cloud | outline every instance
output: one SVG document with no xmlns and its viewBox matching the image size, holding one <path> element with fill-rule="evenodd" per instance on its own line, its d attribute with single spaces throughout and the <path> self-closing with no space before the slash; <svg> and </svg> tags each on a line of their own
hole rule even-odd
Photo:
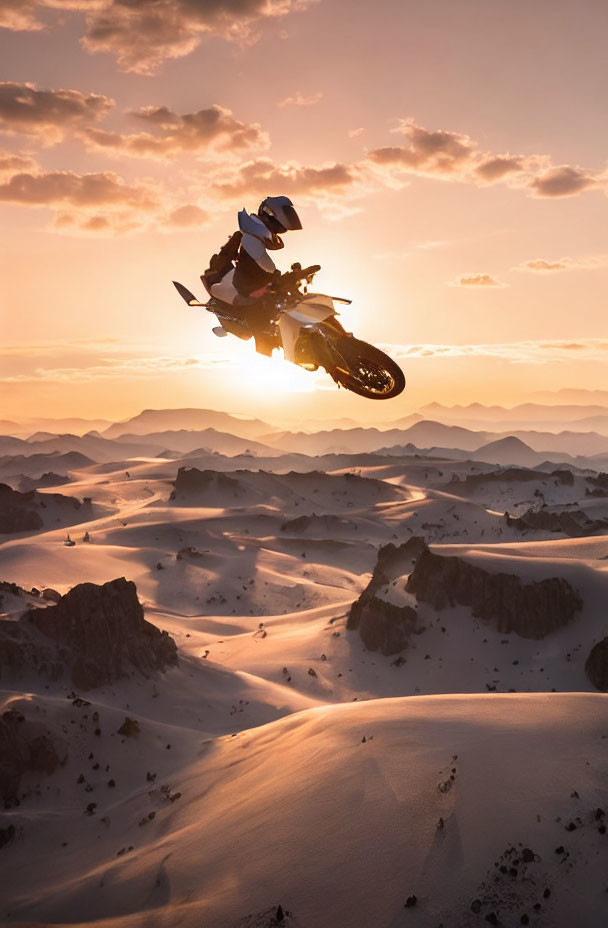
<svg viewBox="0 0 608 928">
<path fill-rule="evenodd" d="M 567 165 L 561 165 L 552 168 L 533 178 L 528 185 L 534 196 L 539 197 L 565 197 L 575 195 L 585 190 L 592 189 L 600 185 L 599 179 L 580 168 Z"/>
<path fill-rule="evenodd" d="M 221 199 L 237 199 L 248 196 L 263 196 L 278 192 L 286 195 L 303 196 L 323 195 L 340 196 L 353 189 L 362 176 L 358 166 L 351 164 L 339 163 L 317 166 L 307 166 L 294 162 L 277 164 L 270 159 L 264 158 L 242 164 L 233 172 L 232 176 L 214 183 L 211 190 Z"/>
<path fill-rule="evenodd" d="M 44 24 L 39 21 L 36 15 L 39 4 L 36 0 L 0 0 L 0 28 L 4 28 L 15 31 L 36 31 L 44 28 Z"/>
<path fill-rule="evenodd" d="M 29 206 L 56 206 L 69 205 L 77 207 L 130 207 L 151 211 L 156 205 L 156 199 L 148 189 L 141 186 L 127 184 L 115 174 L 108 172 L 85 174 L 79 174 L 68 171 L 53 171 L 49 172 L 31 173 L 27 172 L 15 174 L 7 181 L 0 185 L 0 202 Z"/>
<path fill-rule="evenodd" d="M 70 8 L 86 11 L 86 32 L 81 44 L 90 52 L 107 52 L 114 56 L 122 70 L 143 74 L 153 74 L 168 59 L 179 58 L 189 54 L 197 47 L 205 34 L 220 36 L 229 41 L 251 44 L 258 39 L 262 23 L 306 8 L 310 4 L 305 0 L 104 0 L 96 3 L 89 0 L 72 0 Z"/>
<path fill-rule="evenodd" d="M 69 212 L 60 212 L 55 215 L 51 228 L 55 231 L 72 235 L 94 235 L 98 237 L 118 236 L 127 234 L 143 229 L 144 223 L 131 211 L 114 211 L 106 213 L 91 213 L 76 210 Z"/>
<path fill-rule="evenodd" d="M 526 168 L 526 159 L 521 156 L 501 155 L 487 157 L 475 166 L 474 173 L 477 178 L 488 183 L 492 183 L 501 180 L 505 177 L 510 174 L 523 172 Z"/>
<path fill-rule="evenodd" d="M 105 52 L 113 55 L 122 70 L 151 75 L 167 60 L 188 55 L 197 47 L 205 34 L 219 36 L 229 41 L 250 44 L 258 39 L 264 22 L 278 19 L 291 13 L 304 10 L 316 0 L 0 0 L 0 26 L 12 30 L 39 30 L 63 22 L 50 15 L 50 11 L 84 12 L 86 26 L 82 44 L 90 53 Z M 40 20 L 37 14 L 47 10 L 46 19 Z"/>
<path fill-rule="evenodd" d="M 473 288 L 502 287 L 507 286 L 485 273 L 476 273 L 478 274 L 465 275 L 461 276 L 457 281 L 450 282 L 449 286 Z"/>
<path fill-rule="evenodd" d="M 117 347 L 124 347 L 126 338 L 93 336 L 68 339 L 63 339 L 59 341 L 42 341 L 26 343 L 0 344 L 0 359 L 7 359 L 23 357 L 29 359 L 41 357 L 57 356 L 70 352 L 95 352 L 111 350 Z M 140 345 L 139 341 L 135 344 Z"/>
<path fill-rule="evenodd" d="M 594 338 L 580 340 L 576 342 L 564 340 L 544 341 L 524 341 L 508 343 L 493 343 L 448 345 L 434 344 L 401 345 L 395 344 L 378 346 L 397 359 L 427 358 L 470 359 L 480 358 L 501 360 L 518 364 L 543 364 L 558 361 L 585 361 L 605 363 L 608 358 L 608 339 Z"/>
<path fill-rule="evenodd" d="M 278 108 L 283 108 L 289 106 L 305 107 L 315 105 L 323 98 L 324 95 L 322 91 L 308 95 L 308 96 L 296 91 L 295 95 L 286 97 L 277 104 Z"/>
<path fill-rule="evenodd" d="M 205 225 L 209 220 L 209 214 L 196 205 L 189 204 L 177 208 L 172 211 L 167 218 L 166 222 L 171 226 L 184 228 L 189 227 L 199 227 Z"/>
<path fill-rule="evenodd" d="M 179 115 L 163 106 L 145 106 L 130 114 L 137 120 L 152 127 L 157 134 L 148 131 L 130 134 L 123 134 L 96 128 L 89 128 L 82 133 L 88 147 L 134 157 L 161 159 L 169 159 L 185 153 L 197 153 L 211 149 L 222 151 L 241 151 L 253 148 L 266 148 L 269 143 L 268 136 L 257 123 L 246 123 L 236 118 L 230 110 L 217 105 L 196 112 Z"/>
<path fill-rule="evenodd" d="M 198 370 L 216 370 L 220 368 L 236 367 L 239 360 L 235 357 L 223 356 L 216 353 L 210 353 L 191 356 L 109 356 L 95 359 L 94 363 L 87 363 L 85 358 L 80 366 L 38 366 L 31 370 L 2 377 L 0 384 L 31 383 L 85 383 L 114 380 L 127 381 L 151 379 L 164 376 L 168 373 Z"/>
<path fill-rule="evenodd" d="M 41 21 L 37 13 L 50 10 L 65 11 L 79 11 L 92 12 L 108 4 L 108 0 L 0 0 L 0 28 L 4 28 L 14 31 L 37 31 L 47 28 L 54 23 L 47 18 Z"/>
<path fill-rule="evenodd" d="M 146 380 L 177 372 L 234 368 L 242 362 L 232 347 L 223 355 L 218 348 L 212 352 L 181 356 L 157 354 L 153 345 L 137 342 L 126 347 L 123 339 L 93 338 L 68 341 L 14 345 L 0 348 L 0 357 L 19 365 L 15 374 L 2 377 L 0 384 L 35 382 L 78 383 L 113 380 Z M 382 344 L 378 346 L 397 360 L 410 361 L 419 359 L 476 361 L 475 359 L 537 365 L 559 362 L 579 364 L 583 361 L 606 363 L 608 359 L 608 339 L 583 339 L 578 340 L 526 341 L 499 343 L 464 344 Z M 29 369 L 23 371 L 23 363 L 29 363 Z"/>
<path fill-rule="evenodd" d="M 86 94 L 71 89 L 39 90 L 32 83 L 0 82 L 0 131 L 6 133 L 20 133 L 37 136 L 46 144 L 53 144 L 61 140 L 69 130 L 86 126 L 104 117 L 114 105 L 114 101 L 104 95 L 92 93 Z"/>
<path fill-rule="evenodd" d="M 381 148 L 370 151 L 368 157 L 374 163 L 381 166 L 393 166 L 410 173 L 434 176 L 451 176 L 463 173 L 470 164 L 477 152 L 477 144 L 466 135 L 442 130 L 429 130 L 414 123 L 412 119 L 400 120 L 399 128 L 392 130 L 406 137 L 408 144 L 404 146 L 394 146 Z"/>
<path fill-rule="evenodd" d="M 0 175 L 5 174 L 13 174 L 17 172 L 32 170 L 36 168 L 36 162 L 30 155 L 21 153 L 15 153 L 6 149 L 0 149 Z"/>
<path fill-rule="evenodd" d="M 536 259 L 532 259 L 524 262 L 513 268 L 513 270 L 526 271 L 544 274 L 549 274 L 562 271 L 581 270 L 593 270 L 608 267 L 608 255 L 604 254 L 585 256 L 576 258 L 564 257 L 556 260 Z"/>
<path fill-rule="evenodd" d="M 569 270 L 569 265 L 564 261 L 549 261 L 542 259 L 534 259 L 523 263 L 515 268 L 514 269 L 548 273 L 563 270 Z"/>
<path fill-rule="evenodd" d="M 411 118 L 400 121 L 398 126 L 392 131 L 405 137 L 408 144 L 371 149 L 366 158 L 389 183 L 408 174 L 483 185 L 505 182 L 511 186 L 527 188 L 531 195 L 538 197 L 559 197 L 575 195 L 585 190 L 606 186 L 606 175 L 596 176 L 580 168 L 568 165 L 552 166 L 549 156 L 538 154 L 525 155 L 483 152 L 476 141 L 464 134 L 445 130 L 430 130 L 418 125 Z"/>
</svg>

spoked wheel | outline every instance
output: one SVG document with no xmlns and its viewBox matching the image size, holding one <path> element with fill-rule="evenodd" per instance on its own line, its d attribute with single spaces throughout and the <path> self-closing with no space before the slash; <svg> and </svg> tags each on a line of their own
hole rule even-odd
<svg viewBox="0 0 608 928">
<path fill-rule="evenodd" d="M 333 368 L 330 372 L 336 381 L 352 392 L 371 399 L 387 399 L 399 395 L 405 387 L 405 377 L 399 366 L 387 355 L 375 347 L 353 337 L 343 336 L 332 342 L 336 352 Z"/>
</svg>

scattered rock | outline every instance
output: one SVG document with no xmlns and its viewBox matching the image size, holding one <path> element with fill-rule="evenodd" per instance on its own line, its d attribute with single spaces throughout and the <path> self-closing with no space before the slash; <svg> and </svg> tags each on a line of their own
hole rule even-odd
<svg viewBox="0 0 608 928">
<path fill-rule="evenodd" d="M 590 682 L 601 692 L 608 692 L 608 636 L 594 645 L 585 663 L 585 671 Z"/>
<path fill-rule="evenodd" d="M 123 723 L 117 731 L 117 733 L 126 737 L 134 737 L 140 733 L 140 726 L 138 721 L 130 717 L 126 716 Z"/>
</svg>

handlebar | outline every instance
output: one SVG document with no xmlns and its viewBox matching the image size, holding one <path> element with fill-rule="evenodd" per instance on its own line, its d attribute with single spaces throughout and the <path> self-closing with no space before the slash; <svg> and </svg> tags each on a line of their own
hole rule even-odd
<svg viewBox="0 0 608 928">
<path fill-rule="evenodd" d="M 321 269 L 321 265 L 313 265 L 303 269 L 300 264 L 293 264 L 292 270 L 281 275 L 279 282 L 281 289 L 287 289 L 291 286 L 296 285 L 303 280 L 310 281 L 314 275 Z"/>
</svg>

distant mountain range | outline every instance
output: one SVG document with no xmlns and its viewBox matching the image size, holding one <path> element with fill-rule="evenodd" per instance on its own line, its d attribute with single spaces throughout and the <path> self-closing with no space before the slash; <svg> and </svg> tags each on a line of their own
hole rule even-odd
<svg viewBox="0 0 608 928">
<path fill-rule="evenodd" d="M 67 418 L 39 418 L 27 419 L 20 422 L 0 420 L 0 434 L 22 437 L 28 437 L 37 432 L 49 432 L 53 434 L 66 433 L 80 435 L 95 429 L 104 429 L 111 425 L 111 420 L 101 419 L 87 419 L 79 417 L 71 417 Z"/>
<path fill-rule="evenodd" d="M 184 430 L 199 431 L 211 428 L 243 438 L 255 438 L 272 430 L 271 426 L 257 419 L 242 419 L 221 411 L 206 409 L 184 409 L 144 410 L 139 414 L 122 422 L 114 423 L 102 432 L 103 438 L 115 438 L 124 434 L 141 435 L 167 431 L 179 431 Z"/>
<path fill-rule="evenodd" d="M 197 451 L 216 452 L 225 455 L 248 454 L 274 456 L 281 453 L 278 449 L 261 443 L 249 438 L 242 438 L 233 434 L 219 431 L 213 428 L 209 428 L 202 430 L 184 430 L 156 432 L 141 435 L 133 434 L 120 435 L 113 441 L 123 444 L 144 443 L 150 445 L 155 454 L 164 449 L 186 453 Z"/>
<path fill-rule="evenodd" d="M 424 419 L 405 429 L 381 430 L 374 428 L 323 431 L 313 434 L 301 433 L 281 433 L 265 436 L 265 442 L 279 448 L 288 446 L 289 450 L 305 454 L 346 453 L 359 453 L 412 444 L 421 449 L 441 448 L 475 452 L 488 444 L 512 437 L 527 445 L 534 452 L 545 453 L 545 457 L 555 454 L 570 457 L 608 454 L 608 437 L 594 433 L 564 432 L 559 433 L 518 430 L 513 432 L 478 431 Z M 506 450 L 515 451 L 515 443 L 506 445 Z"/>
<path fill-rule="evenodd" d="M 543 407 L 536 404 L 524 404 L 511 410 L 474 404 L 466 407 L 444 407 L 432 403 L 433 409 L 455 416 L 472 410 L 491 418 L 493 428 L 469 428 L 455 422 L 419 418 L 418 414 L 404 417 L 388 428 L 356 426 L 315 431 L 277 431 L 261 420 L 240 418 L 221 411 L 202 409 L 147 410 L 121 423 L 114 423 L 102 431 L 92 430 L 83 435 L 39 430 L 28 438 L 0 435 L 0 456 L 4 455 L 3 467 L 9 466 L 11 474 L 23 473 L 35 478 L 46 471 L 65 475 L 70 465 L 66 459 L 61 470 L 51 457 L 77 453 L 96 463 L 119 462 L 139 457 L 222 454 L 227 456 L 252 455 L 269 459 L 285 453 L 313 456 L 332 454 L 347 455 L 368 453 L 411 454 L 418 451 L 460 459 L 464 456 L 484 462 L 505 465 L 533 466 L 545 460 L 601 468 L 608 459 L 608 435 L 595 430 L 583 430 L 568 419 L 552 422 L 552 429 L 516 428 L 500 415 L 536 416 Z M 568 416 L 575 407 L 589 414 L 602 406 L 573 407 L 568 405 L 554 408 L 552 413 Z M 42 470 L 24 464 L 25 459 L 36 457 Z M 604 421 L 604 415 L 589 415 L 585 421 Z M 22 470 L 15 470 L 19 459 Z M 558 430 L 562 423 L 569 428 Z"/>
<path fill-rule="evenodd" d="M 467 428 L 495 430 L 497 426 L 510 429 L 552 431 L 566 427 L 574 431 L 583 431 L 594 430 L 601 434 L 608 435 L 608 406 L 594 405 L 558 405 L 554 406 L 528 403 L 510 408 L 498 406 L 486 406 L 476 403 L 465 406 L 457 406 L 447 407 L 437 403 L 432 403 L 422 409 L 426 417 L 442 422 L 460 425 Z"/>
</svg>

